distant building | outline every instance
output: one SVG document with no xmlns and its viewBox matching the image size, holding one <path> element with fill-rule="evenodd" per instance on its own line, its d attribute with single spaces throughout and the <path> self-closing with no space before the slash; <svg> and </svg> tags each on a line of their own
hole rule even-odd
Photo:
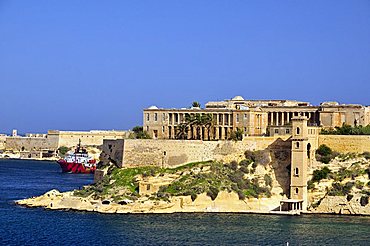
<svg viewBox="0 0 370 246">
<path fill-rule="evenodd" d="M 0 135 L 0 149 L 20 153 L 20 158 L 39 158 L 55 156 L 59 147 L 64 146 L 70 148 L 75 147 L 81 139 L 82 146 L 101 146 L 104 140 L 108 139 L 112 140 L 128 138 L 130 134 L 130 131 L 117 131 L 113 130 L 109 131 L 102 130 L 82 131 L 69 131 L 49 130 L 47 134 L 37 133 L 28 133 L 24 136 L 19 136 L 13 132 L 12 136 Z"/>
<path fill-rule="evenodd" d="M 319 126 L 323 128 L 332 128 L 346 124 L 353 126 L 360 125 L 368 125 L 370 122 L 370 107 L 354 104 L 340 104 L 336 102 L 326 102 L 322 103 L 318 106 L 314 106 L 307 102 L 291 100 L 245 100 L 241 96 L 237 96 L 232 99 L 221 101 L 207 102 L 204 109 L 199 108 L 163 109 L 153 106 L 143 110 L 143 129 L 149 133 L 152 138 L 165 139 L 177 139 L 179 130 L 184 131 L 187 139 L 218 140 L 222 140 L 229 139 L 232 132 L 242 130 L 245 136 L 255 136 L 291 134 L 291 121 L 294 116 L 307 116 L 309 126 Z M 203 115 L 208 114 L 212 116 L 212 123 L 206 126 L 196 125 L 182 129 L 187 117 L 198 114 Z"/>
</svg>

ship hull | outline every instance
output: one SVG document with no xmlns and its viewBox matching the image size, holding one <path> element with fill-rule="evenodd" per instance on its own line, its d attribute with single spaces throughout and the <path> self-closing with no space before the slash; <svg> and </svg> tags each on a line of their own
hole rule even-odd
<svg viewBox="0 0 370 246">
<path fill-rule="evenodd" d="M 62 172 L 71 173 L 85 173 L 89 174 L 90 173 L 94 173 L 96 169 L 96 166 L 88 167 L 84 166 L 82 163 L 72 162 L 68 162 L 62 159 L 62 160 L 57 161 L 57 162 L 60 166 L 62 170 Z"/>
</svg>

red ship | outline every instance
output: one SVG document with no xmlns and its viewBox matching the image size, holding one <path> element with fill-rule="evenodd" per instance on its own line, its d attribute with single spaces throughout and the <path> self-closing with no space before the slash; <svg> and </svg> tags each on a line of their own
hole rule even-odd
<svg viewBox="0 0 370 246">
<path fill-rule="evenodd" d="M 74 153 L 68 154 L 62 159 L 58 160 L 57 163 L 61 166 L 62 170 L 62 172 L 75 173 L 93 173 L 96 169 L 96 160 L 89 156 L 87 151 L 83 148 L 81 148 L 81 141 L 79 141 L 79 143 L 76 148 Z"/>
</svg>

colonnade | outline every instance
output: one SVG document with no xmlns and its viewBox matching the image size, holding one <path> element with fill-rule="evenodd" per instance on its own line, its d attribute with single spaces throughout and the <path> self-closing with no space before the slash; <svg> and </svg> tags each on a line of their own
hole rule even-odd
<svg viewBox="0 0 370 246">
<path fill-rule="evenodd" d="M 200 113 L 198 114 L 204 115 L 208 114 L 212 115 L 214 124 L 208 128 L 203 126 L 196 126 L 188 127 L 186 131 L 187 139 L 218 140 L 228 139 L 230 135 L 233 130 L 233 123 L 234 119 L 233 117 L 233 113 Z M 186 115 L 188 114 L 192 115 L 196 115 L 197 113 L 168 113 L 168 133 L 166 134 L 169 139 L 172 139 L 176 138 L 176 132 L 177 134 L 176 128 L 181 124 L 186 122 Z M 163 116 L 163 121 L 167 120 Z"/>
<path fill-rule="evenodd" d="M 213 119 L 216 124 L 216 125 L 227 126 L 232 126 L 233 124 L 233 114 L 231 113 L 199 113 L 199 114 L 203 115 L 210 114 L 213 116 Z M 168 116 L 169 117 L 168 119 L 169 125 L 178 125 L 185 122 L 185 115 L 190 114 L 188 113 L 169 113 Z M 189 115 L 196 115 L 197 113 L 192 113 Z M 165 118 L 163 118 L 163 121 L 165 121 Z"/>
<path fill-rule="evenodd" d="M 291 120 L 294 116 L 303 115 L 307 117 L 308 117 L 308 122 L 313 123 L 317 123 L 318 114 L 320 114 L 316 111 L 311 111 L 309 112 L 269 112 L 268 115 L 268 125 L 273 126 L 280 126 L 289 125 L 291 121 Z"/>
</svg>

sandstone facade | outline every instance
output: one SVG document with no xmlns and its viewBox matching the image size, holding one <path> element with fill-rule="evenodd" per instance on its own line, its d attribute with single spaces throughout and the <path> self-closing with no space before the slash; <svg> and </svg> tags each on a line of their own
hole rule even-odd
<svg viewBox="0 0 370 246">
<path fill-rule="evenodd" d="M 314 126 L 320 126 L 324 128 L 331 128 L 345 124 L 353 126 L 358 125 L 367 126 L 370 122 L 370 107 L 353 104 L 341 104 L 334 102 L 321 103 L 319 106 L 312 106 L 310 103 L 291 100 L 244 100 L 242 97 L 238 96 L 230 100 L 211 102 L 207 103 L 204 109 L 198 108 L 164 109 L 153 106 L 143 110 L 143 128 L 149 133 L 152 138 L 165 139 L 173 139 L 177 138 L 177 133 L 188 115 L 202 115 L 207 114 L 212 116 L 212 123 L 211 127 L 199 126 L 188 127 L 186 136 L 188 139 L 217 140 L 230 139 L 231 133 L 239 129 L 243 131 L 245 136 L 256 136 L 280 134 L 280 131 L 275 132 L 277 127 L 282 129 L 282 134 L 290 134 L 291 128 L 291 121 L 293 117 L 301 115 L 308 117 L 308 124 Z M 269 130 L 270 126 L 275 128 L 273 133 Z"/>
</svg>

